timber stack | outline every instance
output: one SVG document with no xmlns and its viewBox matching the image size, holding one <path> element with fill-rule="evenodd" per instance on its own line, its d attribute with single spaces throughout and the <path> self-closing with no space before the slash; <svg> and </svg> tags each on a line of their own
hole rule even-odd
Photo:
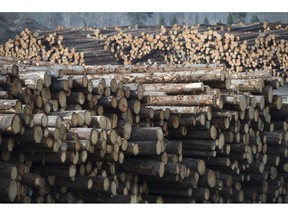
<svg viewBox="0 0 288 216">
<path fill-rule="evenodd" d="M 126 65 L 144 62 L 175 64 L 181 64 L 185 63 L 194 64 L 220 64 L 224 63 L 229 71 L 234 72 L 243 72 L 248 71 L 253 72 L 257 70 L 271 70 L 274 76 L 283 76 L 286 80 L 287 76 L 288 49 L 288 44 L 287 24 L 265 22 L 246 25 L 241 24 L 233 25 L 218 24 L 212 25 L 182 26 L 178 25 L 170 26 L 132 26 L 115 27 L 74 29 L 53 31 L 39 31 L 32 33 L 28 30 L 24 31 L 13 40 L 9 40 L 0 50 L 0 55 L 5 56 L 24 57 L 29 59 L 49 61 L 57 63 L 87 65 L 122 64 Z M 22 50 L 28 47 L 29 52 L 27 53 Z M 36 47 L 40 49 L 40 53 L 35 52 Z"/>
<path fill-rule="evenodd" d="M 15 39 L 9 39 L 4 45 L 0 45 L 0 56 L 12 57 L 22 59 L 28 59 L 38 61 L 46 61 L 54 63 L 63 64 L 79 65 L 84 64 L 83 53 L 76 52 L 74 48 L 69 49 L 62 44 L 63 36 L 56 34 L 55 32 L 43 35 L 40 35 L 36 32 L 32 33 L 29 29 L 25 29 L 19 35 L 15 36 Z"/>
<path fill-rule="evenodd" d="M 163 26 L 157 30 L 148 30 L 129 32 L 122 31 L 114 35 L 107 38 L 105 49 L 110 50 L 121 63 L 128 64 L 135 63 L 148 60 L 176 64 L 188 63 L 201 64 L 225 63 L 231 71 L 239 72 L 258 69 L 268 69 L 272 70 L 276 73 L 287 69 L 287 25 L 279 23 L 269 23 L 266 22 L 248 25 L 226 25 L 222 24 L 212 25 L 184 26 L 175 25 L 173 26 Z"/>
<path fill-rule="evenodd" d="M 277 202 L 288 202 L 288 159 L 287 104 L 281 89 L 285 83 L 281 77 L 273 78 L 270 72 L 266 70 L 233 74 L 222 64 L 148 65 L 132 65 L 128 66 L 114 65 L 77 66 L 59 65 L 42 62 L 37 65 L 20 63 L 14 64 L 12 59 L 4 58 L 1 62 L 1 90 L 0 123 L 1 138 L 0 147 L 1 156 L 0 163 L 0 202 L 56 202 L 123 203 L 128 202 L 169 203 L 176 202 L 180 203 Z"/>
</svg>

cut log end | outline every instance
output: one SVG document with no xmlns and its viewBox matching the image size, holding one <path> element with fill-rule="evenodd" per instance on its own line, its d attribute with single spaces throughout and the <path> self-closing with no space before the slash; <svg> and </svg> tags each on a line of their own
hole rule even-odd
<svg viewBox="0 0 288 216">
<path fill-rule="evenodd" d="M 216 176 L 213 170 L 208 170 L 207 178 L 208 184 L 210 188 L 214 188 L 216 184 Z"/>
<path fill-rule="evenodd" d="M 108 191 L 110 187 L 110 182 L 108 178 L 106 176 L 103 181 L 103 187 L 104 191 Z"/>
<path fill-rule="evenodd" d="M 215 140 L 217 136 L 217 130 L 215 126 L 213 124 L 210 129 L 210 134 L 211 138 Z"/>
<path fill-rule="evenodd" d="M 197 171 L 201 177 L 202 176 L 205 174 L 206 169 L 206 165 L 204 160 L 199 160 L 198 164 L 197 165 Z"/>
<path fill-rule="evenodd" d="M 162 178 L 164 174 L 165 170 L 165 166 L 164 162 L 161 162 L 159 168 L 159 176 Z"/>
<path fill-rule="evenodd" d="M 69 177 L 72 177 L 70 178 L 75 177 L 76 173 L 76 166 L 74 165 L 70 165 L 69 170 Z"/>
<path fill-rule="evenodd" d="M 8 196 L 11 202 L 14 202 L 15 198 L 16 200 L 17 192 L 17 186 L 16 182 L 12 180 L 9 185 L 8 192 Z"/>
<path fill-rule="evenodd" d="M 18 171 L 16 167 L 13 166 L 11 170 L 11 174 L 10 177 L 12 180 L 16 180 L 18 175 Z"/>
<path fill-rule="evenodd" d="M 204 198 L 205 200 L 209 200 L 210 196 L 210 191 L 207 187 L 204 192 Z"/>
<path fill-rule="evenodd" d="M 22 126 L 21 125 L 21 121 L 18 115 L 15 115 L 13 119 L 12 120 L 11 129 L 14 134 L 18 134 L 21 130 Z"/>
<path fill-rule="evenodd" d="M 87 182 L 87 188 L 88 190 L 92 188 L 93 184 L 93 180 L 91 179 L 90 178 Z"/>
</svg>

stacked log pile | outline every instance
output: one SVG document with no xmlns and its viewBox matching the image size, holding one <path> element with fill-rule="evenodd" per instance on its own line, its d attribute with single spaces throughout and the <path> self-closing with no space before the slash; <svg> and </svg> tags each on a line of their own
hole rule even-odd
<svg viewBox="0 0 288 216">
<path fill-rule="evenodd" d="M 64 37 L 54 32 L 49 33 L 40 35 L 38 32 L 32 32 L 28 29 L 24 29 L 19 35 L 15 36 L 15 39 L 9 39 L 4 45 L 0 45 L 0 56 L 28 59 L 38 61 L 46 61 L 54 63 L 64 64 L 79 65 L 84 63 L 83 54 L 75 51 L 75 49 L 69 49 L 62 44 L 63 38 Z"/>
<path fill-rule="evenodd" d="M 85 65 L 104 64 L 118 64 L 118 63 L 111 53 L 107 50 L 104 50 L 105 42 L 105 38 L 101 39 L 95 38 L 95 29 L 89 28 L 79 29 L 60 30 L 56 32 L 54 31 L 44 31 L 34 32 L 39 36 L 46 36 L 51 34 L 55 34 L 55 33 L 61 37 L 61 42 L 64 46 L 74 50 L 75 52 L 80 53 L 82 59 L 78 62 L 82 65 L 85 64 Z M 108 30 L 105 31 L 108 33 Z"/>
<path fill-rule="evenodd" d="M 284 84 L 282 78 L 272 78 L 269 72 L 230 74 L 223 65 L 179 65 L 119 66 L 112 65 L 96 66 L 70 66 L 43 64 L 39 66 L 21 64 L 13 65 L 1 64 L 1 91 L 0 122 L 1 138 L 0 150 L 1 154 L 0 167 L 0 202 L 88 202 L 105 203 L 144 202 L 178 202 L 183 203 L 190 202 L 287 202 L 287 159 L 288 151 L 286 143 L 288 140 L 286 103 L 279 94 L 272 92 Z"/>
<path fill-rule="evenodd" d="M 148 183 L 149 194 L 160 195 L 164 202 L 279 202 L 286 200 L 286 192 L 281 189 L 287 186 L 285 179 L 286 174 L 284 170 L 287 158 L 287 147 L 286 114 L 286 105 L 283 101 L 279 87 L 284 84 L 282 78 L 272 78 L 271 73 L 265 71 L 250 73 L 240 73 L 236 74 L 228 73 L 222 65 L 174 65 L 151 65 L 149 66 L 128 66 L 86 67 L 86 73 L 94 77 L 114 77 L 131 85 L 136 82 L 144 88 L 144 95 L 151 97 L 145 106 L 154 110 L 155 113 L 163 113 L 156 119 L 149 120 L 151 126 L 161 126 L 167 141 L 163 143 L 167 145 L 173 144 L 173 155 L 168 156 L 168 160 L 185 165 L 187 178 L 181 179 L 180 175 L 177 179 L 165 176 L 161 179 L 149 178 L 140 176 L 140 180 Z M 179 190 L 180 196 L 174 188 L 185 188 L 186 193 L 191 186 L 193 193 L 189 198 Z M 194 178 L 188 182 L 190 172 L 192 171 Z M 277 186 L 268 187 L 277 181 Z M 180 149 L 182 144 L 181 154 L 175 152 Z M 279 90 L 273 94 L 274 88 Z M 175 182 L 179 183 L 175 187 Z"/>
<path fill-rule="evenodd" d="M 0 171 L 1 181 L 1 202 L 127 202 L 143 202 L 147 199 L 141 198 L 140 194 L 147 195 L 147 185 L 137 181 L 137 174 L 162 177 L 165 170 L 165 164 L 157 156 L 165 151 L 163 144 L 163 133 L 161 127 L 150 127 L 137 124 L 133 124 L 134 118 L 139 118 L 144 100 L 143 93 L 133 90 L 114 79 L 90 79 L 80 70 L 84 67 L 67 67 L 59 65 L 52 66 L 16 65 L 9 65 L 3 64 L 1 68 L 1 88 L 2 92 L 1 119 L 1 167 Z M 134 155 L 141 155 L 141 158 L 134 159 Z M 124 163 L 126 157 L 130 157 L 128 162 Z M 146 109 L 142 114 L 147 115 Z M 153 114 L 153 110 L 149 113 Z"/>
<path fill-rule="evenodd" d="M 176 64 L 189 63 L 203 64 L 204 63 L 225 63 L 231 71 L 241 72 L 246 70 L 265 69 L 273 69 L 275 73 L 282 71 L 287 69 L 287 25 L 271 23 L 263 23 L 239 26 L 241 25 L 232 26 L 220 24 L 216 25 L 181 26 L 175 25 L 172 27 L 162 27 L 155 31 L 147 31 L 146 29 L 141 32 L 121 32 L 106 39 L 106 44 L 105 49 L 110 50 L 121 63 L 128 64 L 149 60 L 154 61 L 163 61 Z"/>
<path fill-rule="evenodd" d="M 279 23 L 269 23 L 265 22 L 247 25 L 229 25 L 221 24 L 211 25 L 183 26 L 176 25 L 172 26 L 140 26 L 132 27 L 128 26 L 118 27 L 108 27 L 99 29 L 91 28 L 75 29 L 52 31 L 39 31 L 32 33 L 27 29 L 13 40 L 9 40 L 6 44 L 0 47 L 0 55 L 6 56 L 48 61 L 63 64 L 96 65 L 111 64 L 122 64 L 126 65 L 133 64 L 140 62 L 153 62 L 175 64 L 191 63 L 196 64 L 214 64 L 225 63 L 229 71 L 238 72 L 261 70 L 271 70 L 275 76 L 282 76 L 286 79 L 287 64 L 288 60 L 287 53 L 287 37 L 287 25 Z"/>
</svg>

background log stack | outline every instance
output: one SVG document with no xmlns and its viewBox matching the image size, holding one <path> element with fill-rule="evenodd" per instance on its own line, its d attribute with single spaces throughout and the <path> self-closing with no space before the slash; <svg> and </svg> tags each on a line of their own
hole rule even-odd
<svg viewBox="0 0 288 216">
<path fill-rule="evenodd" d="M 40 35 L 38 32 L 32 32 L 28 29 L 24 29 L 19 35 L 15 36 L 15 39 L 10 39 L 4 44 L 0 46 L 0 56 L 28 59 L 39 61 L 46 61 L 54 63 L 75 65 L 84 64 L 83 53 L 75 52 L 75 48 L 69 49 L 62 44 L 63 36 L 59 35 L 54 32 L 49 33 Z"/>
<path fill-rule="evenodd" d="M 208 65 L 140 65 L 122 66 L 112 65 L 90 66 L 69 66 L 38 63 L 39 66 L 21 63 L 14 66 L 11 59 L 7 59 L 5 64 L 1 62 L 1 94 L 3 98 L 0 109 L 1 151 L 0 169 L 1 191 L 0 202 L 97 202 L 101 203 L 134 202 L 190 202 L 287 202 L 287 130 L 287 115 L 285 97 L 280 95 L 283 78 L 273 78 L 269 71 L 247 72 L 235 74 L 228 72 L 225 66 L 216 64 Z"/>
<path fill-rule="evenodd" d="M 276 73 L 287 69 L 287 39 L 287 25 L 277 25 L 266 23 L 233 26 L 215 25 L 181 26 L 175 25 L 171 27 L 166 27 L 162 26 L 158 31 L 152 32 L 146 31 L 131 33 L 123 31 L 106 39 L 106 49 L 111 51 L 114 55 L 121 63 L 128 64 L 149 60 L 154 61 L 164 61 L 167 63 L 181 64 L 186 62 L 193 63 L 225 63 L 231 71 L 240 71 L 260 69 L 268 69 L 272 70 Z"/>
<path fill-rule="evenodd" d="M 74 29 L 53 31 L 39 31 L 32 33 L 27 29 L 18 36 L 14 40 L 10 40 L 0 48 L 0 55 L 48 61 L 64 64 L 94 65 L 113 64 L 133 64 L 141 62 L 152 62 L 174 64 L 190 63 L 197 64 L 214 64 L 225 63 L 229 71 L 234 72 L 240 72 L 262 70 L 268 69 L 273 72 L 274 76 L 282 76 L 286 79 L 287 64 L 288 60 L 287 53 L 287 24 L 265 22 L 247 25 L 242 24 L 234 25 L 227 25 L 221 24 L 211 25 L 183 26 L 176 25 L 172 26 L 137 26 L 133 27 L 125 26 L 121 27 L 91 28 Z"/>
<path fill-rule="evenodd" d="M 231 71 L 242 71 L 250 69 L 273 69 L 274 73 L 280 72 L 287 68 L 287 32 L 287 25 L 279 23 L 269 23 L 265 22 L 247 25 L 240 24 L 236 25 L 227 25 L 219 24 L 213 25 L 181 26 L 176 25 L 172 26 L 139 26 L 107 27 L 99 29 L 88 28 L 84 29 L 66 30 L 57 31 L 57 34 L 63 36 L 63 44 L 69 48 L 73 48 L 78 52 L 83 52 L 86 65 L 105 64 L 109 63 L 116 64 L 127 64 L 150 61 L 154 62 L 179 63 L 225 63 Z M 49 31 L 47 32 L 38 32 L 39 35 L 48 35 L 55 32 Z"/>
</svg>

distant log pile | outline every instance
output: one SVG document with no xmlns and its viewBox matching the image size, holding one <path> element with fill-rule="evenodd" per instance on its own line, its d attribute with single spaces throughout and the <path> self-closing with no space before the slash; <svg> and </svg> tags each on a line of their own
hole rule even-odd
<svg viewBox="0 0 288 216">
<path fill-rule="evenodd" d="M 114 54 L 114 57 L 122 63 L 127 64 L 135 63 L 147 60 L 178 64 L 187 63 L 205 64 L 218 63 L 225 63 L 231 71 L 241 72 L 246 70 L 265 69 L 273 70 L 275 73 L 287 69 L 288 64 L 287 61 L 287 41 L 288 37 L 286 24 L 263 23 L 239 26 L 230 26 L 221 24 L 215 25 L 182 26 L 164 27 L 157 29 L 152 27 L 141 30 L 127 31 L 122 31 L 106 39 L 106 44 L 105 48 Z"/>
<path fill-rule="evenodd" d="M 18 35 L 13 39 L 8 40 L 5 44 L 0 46 L 0 56 L 12 57 L 21 59 L 28 59 L 38 61 L 47 61 L 52 63 L 67 64 L 75 65 L 79 65 L 84 64 L 83 53 L 76 52 L 73 48 L 69 49 L 62 44 L 63 36 L 59 35 L 54 32 L 49 33 L 40 35 L 37 32 L 33 33 L 28 29 L 25 29 Z"/>
<path fill-rule="evenodd" d="M 142 62 L 152 62 L 174 64 L 192 63 L 193 64 L 220 64 L 224 63 L 230 72 L 239 72 L 261 70 L 269 70 L 273 72 L 275 76 L 283 76 L 286 80 L 287 76 L 286 72 L 288 64 L 288 42 L 287 25 L 279 23 L 269 23 L 266 22 L 247 25 L 224 25 L 226 24 L 187 26 L 140 26 L 132 27 L 128 26 L 118 27 L 107 27 L 99 29 L 88 28 L 82 29 L 74 29 L 54 31 L 42 31 L 32 33 L 28 30 L 24 31 L 13 40 L 9 40 L 0 50 L 0 55 L 48 61 L 64 64 L 94 65 L 117 64 L 122 64 L 127 65 Z"/>
<path fill-rule="evenodd" d="M 272 78 L 268 70 L 255 73 L 229 73 L 223 65 L 214 64 L 206 65 L 196 64 L 176 65 L 143 65 L 121 66 L 117 65 L 85 66 L 70 66 L 41 63 L 36 66 L 32 64 L 12 64 L 12 59 L 1 59 L 0 72 L 1 70 L 0 141 L 0 202 L 60 203 L 67 202 L 112 203 L 149 202 L 179 203 L 208 202 L 214 203 L 243 202 L 288 202 L 287 189 L 288 156 L 287 108 L 285 100 L 285 93 L 281 94 L 284 83 L 282 78 Z"/>
</svg>

